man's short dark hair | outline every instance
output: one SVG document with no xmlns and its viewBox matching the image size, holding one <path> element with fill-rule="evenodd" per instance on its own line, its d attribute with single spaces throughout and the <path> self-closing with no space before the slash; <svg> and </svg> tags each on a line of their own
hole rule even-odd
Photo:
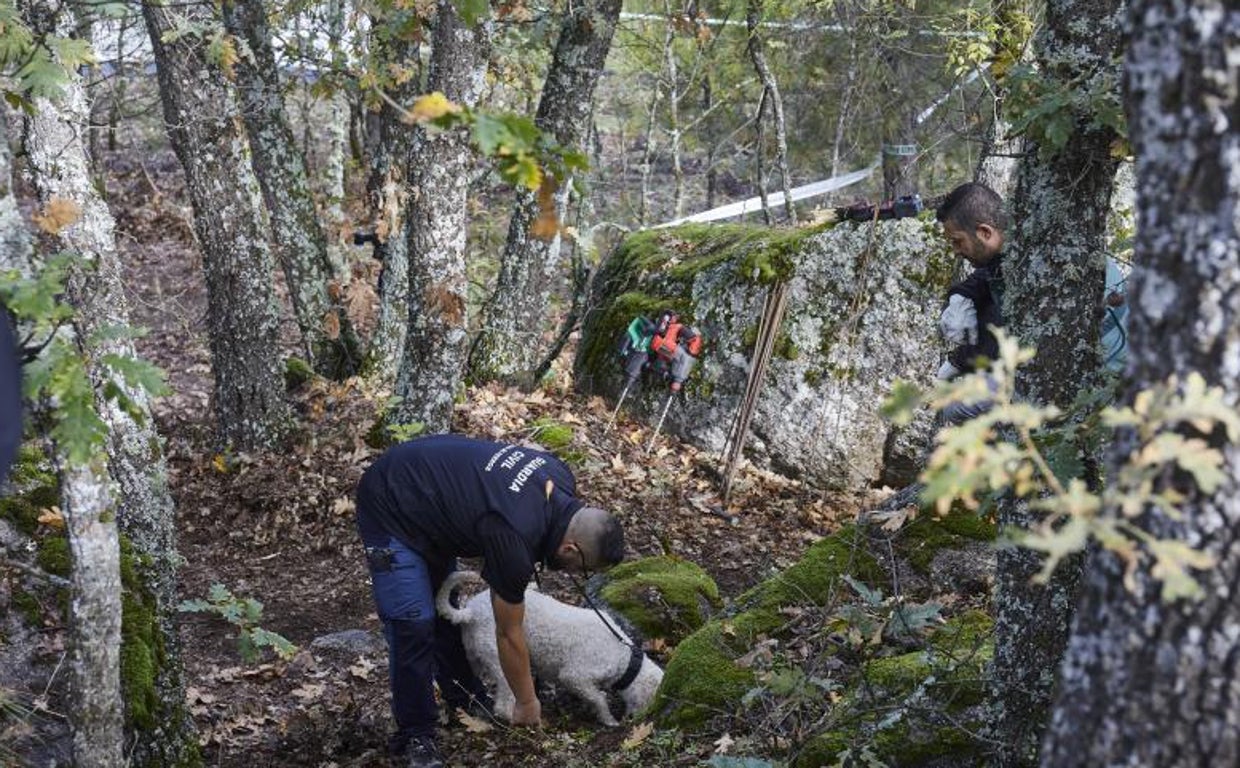
<svg viewBox="0 0 1240 768">
<path fill-rule="evenodd" d="M 951 191 L 936 210 L 936 219 L 940 222 L 950 222 L 957 228 L 967 233 L 973 233 L 979 225 L 986 224 L 1006 233 L 1010 224 L 1010 219 L 1001 197 L 991 189 L 983 184 L 970 182 L 961 185 Z"/>
<path fill-rule="evenodd" d="M 625 542 L 623 529 L 620 522 L 612 515 L 606 522 L 599 539 L 598 548 L 601 567 L 611 567 L 623 561 L 625 550 Z"/>
</svg>

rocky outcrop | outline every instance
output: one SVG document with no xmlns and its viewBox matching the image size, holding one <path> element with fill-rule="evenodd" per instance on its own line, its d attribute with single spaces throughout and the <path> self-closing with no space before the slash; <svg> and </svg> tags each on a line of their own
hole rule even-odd
<svg viewBox="0 0 1240 768">
<path fill-rule="evenodd" d="M 743 392 L 764 298 L 772 285 L 787 280 L 788 307 L 751 427 L 750 458 L 811 482 L 829 487 L 854 488 L 880 480 L 890 427 L 878 413 L 897 378 L 929 385 L 940 360 L 935 320 L 955 263 L 928 220 L 905 219 L 867 224 L 848 222 L 792 231 L 737 225 L 694 225 L 636 233 L 625 240 L 599 271 L 576 362 L 576 379 L 581 389 L 617 396 L 623 384 L 615 350 L 622 331 L 637 313 L 653 317 L 665 308 L 673 308 L 705 334 L 706 346 L 698 367 L 669 412 L 664 429 L 713 451 L 721 449 Z M 667 399 L 667 387 L 653 379 L 625 400 L 628 413 L 654 421 Z M 904 441 L 899 444 L 903 456 L 911 450 Z"/>
</svg>

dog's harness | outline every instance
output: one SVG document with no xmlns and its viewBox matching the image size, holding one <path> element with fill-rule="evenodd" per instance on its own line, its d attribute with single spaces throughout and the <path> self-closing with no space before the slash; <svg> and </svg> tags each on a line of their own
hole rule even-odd
<svg viewBox="0 0 1240 768">
<path fill-rule="evenodd" d="M 619 692 L 629 687 L 636 679 L 644 661 L 644 654 L 640 645 L 635 643 L 630 645 L 631 652 L 628 664 L 623 674 L 611 687 L 612 691 Z"/>
</svg>

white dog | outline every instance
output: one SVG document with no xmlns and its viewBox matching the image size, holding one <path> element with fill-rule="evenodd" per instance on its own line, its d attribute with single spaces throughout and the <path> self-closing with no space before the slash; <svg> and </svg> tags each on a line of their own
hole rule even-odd
<svg viewBox="0 0 1240 768">
<path fill-rule="evenodd" d="M 524 626 L 532 669 L 540 678 L 565 687 L 593 706 L 600 722 L 608 726 L 618 725 L 607 704 L 607 690 L 616 690 L 624 702 L 626 717 L 648 705 L 661 681 L 664 673 L 609 617 L 606 624 L 594 611 L 565 604 L 530 588 L 525 593 Z M 495 712 L 507 720 L 511 719 L 515 698 L 503 674 L 498 657 L 494 619 L 489 589 L 474 595 L 460 609 L 451 604 L 451 594 L 464 583 L 482 583 L 481 577 L 473 571 L 457 571 L 446 579 L 437 596 L 436 603 L 439 614 L 461 628 L 463 643 L 471 665 L 484 681 L 496 685 Z"/>
</svg>

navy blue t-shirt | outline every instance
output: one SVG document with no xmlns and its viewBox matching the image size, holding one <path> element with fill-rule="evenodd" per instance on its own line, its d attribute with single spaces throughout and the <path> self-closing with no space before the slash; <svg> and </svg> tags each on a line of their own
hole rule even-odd
<svg viewBox="0 0 1240 768">
<path fill-rule="evenodd" d="M 520 603 L 536 563 L 549 557 L 561 541 L 572 514 L 581 507 L 572 473 L 560 459 L 546 452 L 517 445 L 478 440 L 458 435 L 434 435 L 394 446 L 378 458 L 365 473 L 358 487 L 358 524 L 364 539 L 380 531 L 395 536 L 434 562 L 457 557 L 484 557 L 483 577 L 503 599 Z"/>
</svg>

